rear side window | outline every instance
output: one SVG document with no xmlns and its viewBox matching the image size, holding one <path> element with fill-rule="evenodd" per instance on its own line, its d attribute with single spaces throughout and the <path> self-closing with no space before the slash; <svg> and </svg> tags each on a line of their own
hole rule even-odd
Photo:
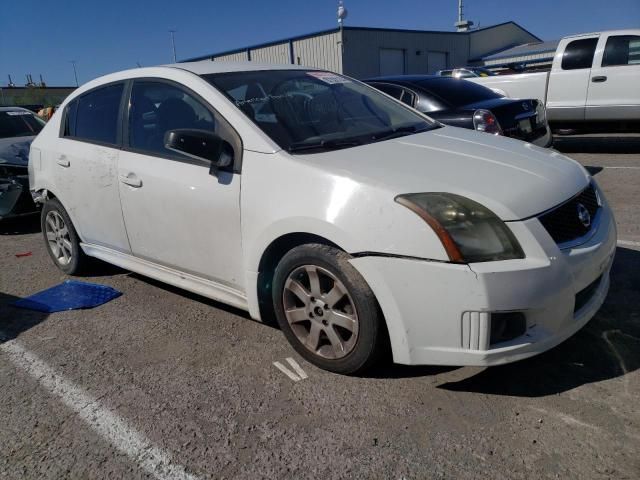
<svg viewBox="0 0 640 480">
<path fill-rule="evenodd" d="M 640 65 L 640 36 L 628 35 L 622 36 L 613 36 L 609 37 L 606 43 L 605 49 L 602 62 L 602 66 Z"/>
<path fill-rule="evenodd" d="M 598 38 L 589 38 L 587 39 L 583 39 L 571 41 L 567 46 L 563 54 L 562 62 L 561 66 L 563 70 L 570 70 L 591 68 Z"/>
<path fill-rule="evenodd" d="M 124 84 L 120 83 L 99 88 L 83 95 L 69 104 L 66 108 L 64 135 L 75 139 L 107 144 L 117 145 L 117 136 L 119 120 L 119 110 Z"/>
</svg>

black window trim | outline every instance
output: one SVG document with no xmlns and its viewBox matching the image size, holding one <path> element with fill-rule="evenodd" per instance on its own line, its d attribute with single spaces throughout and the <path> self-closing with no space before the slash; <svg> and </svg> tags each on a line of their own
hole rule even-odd
<svg viewBox="0 0 640 480">
<path fill-rule="evenodd" d="M 605 59 L 606 52 L 606 48 L 607 44 L 611 38 L 620 37 L 636 37 L 640 39 L 640 35 L 631 34 L 627 35 L 610 35 L 607 37 L 602 50 L 602 56 L 600 62 L 600 68 L 610 68 L 623 67 L 636 66 L 640 65 L 640 64 L 629 64 L 631 63 L 622 64 L 604 65 L 603 63 Z"/>
<path fill-rule="evenodd" d="M 127 88 L 127 80 L 118 80 L 106 83 L 95 87 L 75 97 L 66 104 L 64 108 L 59 131 L 59 139 L 76 141 L 110 148 L 121 149 L 122 142 L 121 129 L 117 127 L 116 143 L 104 142 L 86 138 L 73 136 L 64 134 L 68 115 L 70 107 L 75 104 L 76 108 L 80 99 L 98 90 L 115 85 L 122 84 L 123 86 L 123 91 L 121 95 L 117 117 L 119 122 L 122 117 L 122 111 L 124 107 L 124 101 Z"/>
<path fill-rule="evenodd" d="M 397 98 L 392 95 L 382 91 L 404 105 L 406 107 L 414 109 L 418 109 L 416 107 L 419 103 L 420 96 L 409 86 L 403 83 L 395 83 L 387 81 L 380 81 L 374 80 L 367 84 L 377 89 L 376 84 L 377 85 L 394 87 L 398 88 L 402 91 L 400 98 Z M 402 97 L 405 91 L 413 96 L 413 103 L 414 104 L 410 105 L 402 101 Z"/>
<path fill-rule="evenodd" d="M 163 83 L 175 87 L 193 97 L 213 116 L 216 122 L 221 120 L 228 131 L 224 135 L 230 135 L 234 137 L 235 142 L 229 142 L 234 149 L 234 158 L 233 173 L 240 174 L 242 169 L 242 160 L 244 148 L 241 136 L 229 121 L 205 99 L 200 95 L 181 83 L 161 77 L 136 77 L 128 80 L 125 88 L 124 97 L 126 101 L 121 112 L 121 150 L 128 152 L 196 165 L 210 168 L 210 162 L 167 152 L 152 152 L 147 150 L 131 147 L 129 144 L 129 116 L 131 104 L 131 95 L 133 88 L 135 82 L 146 82 Z M 240 151 L 235 152 L 236 149 Z"/>
<path fill-rule="evenodd" d="M 583 70 L 592 69 L 596 54 L 598 50 L 598 45 L 600 41 L 600 36 L 588 36 L 581 38 L 576 38 L 569 41 L 566 45 L 562 54 L 560 68 L 562 71 L 566 71 Z M 570 45 L 574 43 L 588 41 L 588 40 L 595 41 L 591 55 L 591 61 L 588 67 L 574 68 L 565 68 L 564 64 L 565 60 L 565 56 L 568 49 Z"/>
</svg>

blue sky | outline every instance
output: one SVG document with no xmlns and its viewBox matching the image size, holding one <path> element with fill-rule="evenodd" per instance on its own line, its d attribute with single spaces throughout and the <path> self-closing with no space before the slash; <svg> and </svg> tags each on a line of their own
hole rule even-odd
<svg viewBox="0 0 640 480">
<path fill-rule="evenodd" d="M 3 2 L 0 15 L 0 87 L 7 84 L 7 74 L 11 74 L 16 83 L 25 84 L 25 73 L 31 73 L 36 80 L 41 73 L 49 85 L 72 85 L 74 81 L 71 60 L 76 60 L 80 84 L 108 72 L 135 67 L 137 62 L 144 66 L 171 62 L 169 29 L 176 29 L 177 59 L 225 50 L 334 27 L 337 1 L 333 0 L 152 0 L 15 0 Z M 640 27 L 640 0 L 466 0 L 466 17 L 484 26 L 513 20 L 543 39 L 555 39 L 567 34 L 610 29 Z M 453 30 L 458 0 L 344 0 L 349 12 L 346 25 L 439 30 Z"/>
</svg>

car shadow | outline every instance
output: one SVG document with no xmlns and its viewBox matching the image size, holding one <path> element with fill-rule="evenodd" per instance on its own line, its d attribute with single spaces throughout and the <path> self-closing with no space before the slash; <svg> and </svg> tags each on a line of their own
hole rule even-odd
<svg viewBox="0 0 640 480">
<path fill-rule="evenodd" d="M 610 290 L 607 298 L 600 310 L 585 328 L 560 345 L 549 351 L 535 357 L 508 365 L 488 368 L 476 375 L 460 381 L 442 384 L 438 388 L 454 391 L 528 397 L 539 397 L 561 393 L 589 383 L 598 382 L 623 376 L 640 368 L 640 252 L 618 247 L 612 272 Z"/>
<path fill-rule="evenodd" d="M 0 235 L 20 235 L 37 233 L 41 231 L 40 216 L 38 213 L 34 213 L 28 215 L 0 220 Z"/>
<path fill-rule="evenodd" d="M 621 154 L 631 154 L 640 153 L 640 135 L 599 136 L 589 135 L 572 135 L 570 136 L 554 136 L 554 141 L 553 148 L 563 153 Z"/>
<path fill-rule="evenodd" d="M 37 325 L 46 320 L 49 315 L 48 313 L 18 308 L 9 305 L 19 299 L 19 297 L 0 292 L 0 344 L 16 338 L 23 332 Z"/>
</svg>

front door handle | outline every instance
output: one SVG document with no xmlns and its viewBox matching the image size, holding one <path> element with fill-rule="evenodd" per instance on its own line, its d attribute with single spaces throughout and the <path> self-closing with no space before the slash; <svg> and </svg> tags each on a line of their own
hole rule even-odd
<svg viewBox="0 0 640 480">
<path fill-rule="evenodd" d="M 126 175 L 120 175 L 119 179 L 123 183 L 132 187 L 136 188 L 140 188 L 142 185 L 142 181 L 133 173 L 129 173 Z"/>
<path fill-rule="evenodd" d="M 67 158 L 66 155 L 60 155 L 57 159 L 57 164 L 61 166 L 66 168 L 70 166 L 70 162 Z"/>
<path fill-rule="evenodd" d="M 601 83 L 606 81 L 607 80 L 607 76 L 596 76 L 592 77 L 592 82 L 597 83 Z"/>
</svg>

